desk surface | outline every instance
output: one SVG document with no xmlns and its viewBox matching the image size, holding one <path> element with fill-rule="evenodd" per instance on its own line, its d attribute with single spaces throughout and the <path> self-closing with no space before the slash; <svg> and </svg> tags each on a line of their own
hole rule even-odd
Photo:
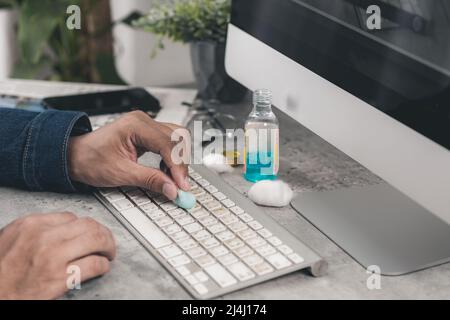
<svg viewBox="0 0 450 320">
<path fill-rule="evenodd" d="M 450 264 L 440 266 L 400 277 L 381 277 L 381 290 L 369 290 L 366 285 L 368 275 L 362 267 L 290 207 L 280 209 L 262 208 L 288 230 L 326 259 L 330 266 L 328 275 L 321 278 L 314 278 L 302 271 L 224 296 L 225 299 L 409 299 L 422 298 L 429 299 L 450 298 Z M 64 298 L 71 299 L 191 299 L 190 295 L 181 286 L 130 234 L 92 195 L 67 195 L 47 193 L 32 193 L 0 187 L 0 227 L 27 213 L 36 212 L 71 211 L 81 216 L 91 216 L 111 229 L 115 236 L 118 248 L 118 254 L 109 274 L 84 284 L 81 290 L 71 292 Z M 281 125 L 281 178 L 289 183 L 296 192 L 316 191 L 379 183 L 380 179 L 363 167 L 305 128 L 299 125 L 283 114 L 278 113 Z M 223 175 L 223 179 L 245 195 L 251 185 L 243 179 L 238 168 L 234 173 Z M 247 114 L 247 108 L 232 106 L 220 106 L 220 111 L 237 115 Z M 169 91 L 173 97 L 186 93 L 179 90 Z"/>
</svg>

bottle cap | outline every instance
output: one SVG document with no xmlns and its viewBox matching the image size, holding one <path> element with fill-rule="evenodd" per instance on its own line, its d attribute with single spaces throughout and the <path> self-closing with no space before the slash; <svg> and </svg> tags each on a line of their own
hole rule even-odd
<svg viewBox="0 0 450 320">
<path fill-rule="evenodd" d="M 253 94 L 253 103 L 256 104 L 271 104 L 272 102 L 272 94 L 271 90 L 267 89 L 257 89 L 259 90 L 255 90 Z"/>
</svg>

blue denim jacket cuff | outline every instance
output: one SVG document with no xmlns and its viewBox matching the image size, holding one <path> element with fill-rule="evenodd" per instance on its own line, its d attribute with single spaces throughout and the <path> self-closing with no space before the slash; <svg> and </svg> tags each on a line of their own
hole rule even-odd
<svg viewBox="0 0 450 320">
<path fill-rule="evenodd" d="M 69 176 L 68 163 L 67 158 L 69 138 L 74 135 L 79 135 L 92 131 L 90 122 L 86 114 L 77 112 L 46 111 L 36 116 L 30 124 L 23 157 L 23 169 L 24 179 L 29 189 L 38 190 L 54 191 L 64 193 L 75 192 L 80 186 L 75 186 L 72 182 Z"/>
</svg>

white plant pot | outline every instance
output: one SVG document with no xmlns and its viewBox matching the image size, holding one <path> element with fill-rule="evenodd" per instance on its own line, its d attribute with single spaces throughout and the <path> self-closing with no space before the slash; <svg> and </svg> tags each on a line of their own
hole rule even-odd
<svg viewBox="0 0 450 320">
<path fill-rule="evenodd" d="M 0 9 L 0 81 L 8 78 L 11 76 L 16 59 L 17 55 L 17 44 L 16 37 L 15 26 L 17 19 L 17 15 L 15 11 L 10 9 Z"/>
</svg>

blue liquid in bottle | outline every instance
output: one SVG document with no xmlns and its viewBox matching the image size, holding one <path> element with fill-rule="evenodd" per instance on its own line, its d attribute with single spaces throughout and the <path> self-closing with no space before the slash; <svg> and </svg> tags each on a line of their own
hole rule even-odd
<svg viewBox="0 0 450 320">
<path fill-rule="evenodd" d="M 271 108 L 271 91 L 263 89 L 254 92 L 254 108 L 247 119 L 245 127 L 246 136 L 245 145 L 245 171 L 244 176 L 248 181 L 255 182 L 263 180 L 276 180 L 279 167 L 279 130 L 278 121 Z"/>
</svg>

